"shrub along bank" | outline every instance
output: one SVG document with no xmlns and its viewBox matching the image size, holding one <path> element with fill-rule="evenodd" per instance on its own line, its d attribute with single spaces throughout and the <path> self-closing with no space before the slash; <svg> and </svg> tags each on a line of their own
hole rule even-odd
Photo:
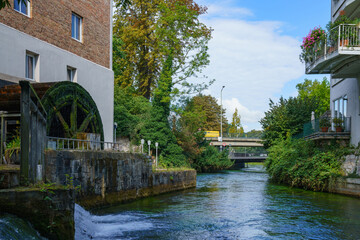
<svg viewBox="0 0 360 240">
<path fill-rule="evenodd" d="M 291 186 L 304 188 L 304 189 L 316 191 L 323 191 L 331 189 L 337 178 L 344 176 L 341 167 L 345 155 L 349 154 L 349 149 L 341 147 L 335 143 L 330 145 L 319 148 L 311 141 L 306 141 L 302 139 L 296 140 L 289 137 L 286 139 L 279 139 L 268 149 L 269 153 L 268 158 L 265 164 L 270 177 L 273 182 L 287 184 Z"/>
</svg>

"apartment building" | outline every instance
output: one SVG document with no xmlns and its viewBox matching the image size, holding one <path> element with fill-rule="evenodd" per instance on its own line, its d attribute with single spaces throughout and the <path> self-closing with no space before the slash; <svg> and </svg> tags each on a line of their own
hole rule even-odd
<svg viewBox="0 0 360 240">
<path fill-rule="evenodd" d="M 331 0 L 332 11 L 331 12 L 331 20 L 333 24 L 337 22 L 340 24 L 334 24 L 334 27 L 328 32 L 326 40 L 318 44 L 311 61 L 306 61 L 306 74 L 331 74 L 331 104 L 330 102 L 332 118 L 342 118 L 345 131 L 349 132 L 350 136 L 350 143 L 357 146 L 360 141 L 360 49 L 360 26 L 356 19 L 360 18 L 360 0 Z M 340 18 L 347 18 L 343 23 L 339 23 Z"/>
<path fill-rule="evenodd" d="M 113 84 L 114 78 L 112 68 L 112 0 L 28 0 L 27 5 L 16 0 L 11 0 L 11 6 L 0 10 L 0 86 L 12 82 L 17 82 L 24 79 L 35 82 L 47 82 L 70 81 L 78 83 L 90 93 L 98 108 L 102 119 L 105 141 L 112 141 L 113 137 Z"/>
</svg>

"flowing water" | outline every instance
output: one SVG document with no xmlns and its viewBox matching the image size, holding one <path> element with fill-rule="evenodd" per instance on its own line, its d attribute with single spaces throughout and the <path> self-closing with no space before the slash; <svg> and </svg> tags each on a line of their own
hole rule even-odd
<svg viewBox="0 0 360 240">
<path fill-rule="evenodd" d="M 229 171 L 221 173 L 198 175 L 197 184 L 198 188 L 144 199 L 130 203 L 94 211 L 89 213 L 77 205 L 75 213 L 76 231 L 76 239 L 206 239 L 351 239 L 360 239 L 360 199 L 325 193 L 315 193 L 269 183 L 267 174 L 262 170 L 261 166 L 252 166 L 242 171 Z M 36 233 L 32 230 L 23 230 L 15 224 L 20 220 L 10 216 L 0 217 L 0 239 L 38 239 Z M 20 238 L 14 238 L 8 237 L 15 232 L 26 237 Z M 28 226 L 27 222 L 22 225 Z"/>
<path fill-rule="evenodd" d="M 76 224 L 76 239 L 87 239 L 91 237 L 95 239 L 187 239 L 360 239 L 360 199 L 325 193 L 315 193 L 269 183 L 267 174 L 263 171 L 261 166 L 252 166 L 242 171 L 230 171 L 222 173 L 198 175 L 196 189 L 153 197 L 126 204 L 104 209 L 89 213 L 77 205 Z"/>
</svg>

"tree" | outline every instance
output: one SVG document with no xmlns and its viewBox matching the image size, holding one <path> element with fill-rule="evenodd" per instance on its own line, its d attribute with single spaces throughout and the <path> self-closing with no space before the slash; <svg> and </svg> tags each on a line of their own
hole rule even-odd
<svg viewBox="0 0 360 240">
<path fill-rule="evenodd" d="M 144 126 L 145 119 L 149 119 L 151 110 L 151 105 L 147 99 L 142 96 L 138 96 L 131 91 L 131 89 L 124 89 L 115 84 L 114 89 L 114 121 L 118 124 L 117 131 L 117 136 L 127 136 L 132 140 L 136 142 L 140 139 L 139 133 Z"/>
<path fill-rule="evenodd" d="M 243 134 L 244 132 L 244 131 L 241 124 L 241 117 L 239 113 L 237 108 L 235 108 L 235 111 L 232 117 L 232 121 L 229 128 L 229 133 L 234 134 Z"/>
<path fill-rule="evenodd" d="M 10 0 L 0 0 L 0 10 L 6 7 L 11 7 L 11 5 L 9 1 Z M 18 3 L 23 2 L 21 3 L 27 4 L 28 1 L 26 0 L 18 0 Z"/>
<path fill-rule="evenodd" d="M 297 84 L 296 88 L 298 89 L 298 95 L 300 99 L 310 98 L 316 100 L 318 106 L 315 110 L 316 115 L 319 116 L 323 114 L 328 110 L 330 109 L 330 84 L 326 77 L 325 76 L 321 82 L 317 80 L 311 81 L 313 80 L 305 79 L 303 83 L 301 83 Z"/>
<path fill-rule="evenodd" d="M 199 85 L 191 85 L 186 81 L 189 77 L 196 76 L 209 62 L 208 48 L 207 45 L 211 37 L 211 30 L 199 21 L 198 17 L 206 12 L 206 8 L 199 5 L 192 0 L 153 0 L 149 1 L 133 0 L 124 10 L 122 3 L 125 1 L 117 0 L 117 10 L 115 16 L 114 33 L 116 37 L 120 38 L 123 43 L 122 50 L 125 54 L 125 58 L 119 60 L 119 64 L 123 67 L 124 71 L 115 80 L 123 86 L 132 86 L 142 95 L 149 99 L 152 95 L 155 88 L 157 87 L 159 78 L 165 63 L 170 55 L 172 59 L 171 73 L 172 75 L 171 93 L 178 93 L 179 89 L 175 85 L 179 84 L 183 87 L 193 88 Z"/>
<path fill-rule="evenodd" d="M 152 108 L 151 115 L 141 132 L 141 134 L 144 139 L 151 140 L 152 144 L 159 143 L 160 162 L 163 166 L 170 167 L 180 167 L 188 164 L 186 163 L 182 148 L 177 144 L 177 140 L 174 133 L 171 130 L 168 119 L 170 112 L 170 95 L 172 79 L 172 66 L 173 62 L 171 56 L 169 56 L 164 64 L 163 70 L 160 76 L 158 87 L 155 92 L 152 104 Z"/>
<path fill-rule="evenodd" d="M 220 131 L 221 115 L 221 108 L 218 104 L 216 98 L 209 95 L 199 95 L 194 97 L 187 101 L 185 105 L 184 111 L 181 116 L 186 125 L 191 127 L 193 133 L 199 129 L 210 131 Z M 223 129 L 226 129 L 228 122 L 225 115 L 226 109 L 222 109 L 223 119 Z"/>
<path fill-rule="evenodd" d="M 246 133 L 245 133 L 247 137 L 252 138 L 261 138 L 263 134 L 263 131 L 259 130 L 256 130 L 254 129 L 250 131 Z"/>
<path fill-rule="evenodd" d="M 264 133 L 263 137 L 265 141 L 263 145 L 267 148 L 271 146 L 274 141 L 280 138 L 285 138 L 289 135 L 294 135 L 299 133 L 303 130 L 303 126 L 305 123 L 310 121 L 311 116 L 311 112 L 317 110 L 317 101 L 312 98 L 306 98 L 302 99 L 297 97 L 290 97 L 289 99 L 285 99 L 281 97 L 278 103 L 274 103 L 271 99 L 269 104 L 270 108 L 269 111 L 265 112 L 265 117 L 260 120 L 260 123 L 264 129 Z"/>
</svg>

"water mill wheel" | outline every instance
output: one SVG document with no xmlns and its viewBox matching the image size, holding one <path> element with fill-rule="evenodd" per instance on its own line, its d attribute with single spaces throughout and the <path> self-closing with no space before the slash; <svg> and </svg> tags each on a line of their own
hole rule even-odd
<svg viewBox="0 0 360 240">
<path fill-rule="evenodd" d="M 103 127 L 100 115 L 97 107 L 94 101 L 88 92 L 82 87 L 79 84 L 71 82 L 58 82 L 48 89 L 42 98 L 42 102 L 47 112 L 47 135 L 53 137 L 76 138 L 79 133 L 95 133 L 100 134 L 102 142 L 104 140 Z"/>
</svg>

